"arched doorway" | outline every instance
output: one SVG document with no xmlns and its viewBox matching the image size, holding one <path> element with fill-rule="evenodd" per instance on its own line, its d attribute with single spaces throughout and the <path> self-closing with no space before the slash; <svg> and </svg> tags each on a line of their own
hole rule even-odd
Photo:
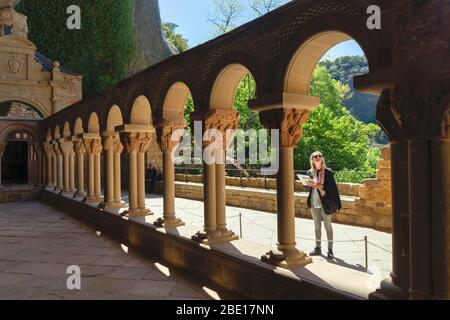
<svg viewBox="0 0 450 320">
<path fill-rule="evenodd" d="M 1 181 L 3 185 L 27 184 L 31 184 L 37 181 L 38 158 L 33 141 L 33 135 L 29 130 L 19 127 L 8 134 L 2 142 L 4 145 L 4 150 L 1 162 Z"/>
<path fill-rule="evenodd" d="M 1 166 L 0 179 L 0 185 L 15 185 L 19 184 L 28 185 L 36 184 L 38 180 L 39 163 L 38 156 L 39 150 L 34 150 L 37 146 L 36 141 L 38 126 L 42 116 L 38 108 L 21 101 L 12 100 L 6 101 L 0 103 L 0 160 Z"/>
</svg>

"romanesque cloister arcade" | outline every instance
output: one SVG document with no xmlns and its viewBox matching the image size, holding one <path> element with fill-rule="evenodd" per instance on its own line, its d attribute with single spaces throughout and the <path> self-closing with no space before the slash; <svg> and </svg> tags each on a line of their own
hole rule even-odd
<svg viewBox="0 0 450 320">
<path fill-rule="evenodd" d="M 122 82 L 94 98 L 79 102 L 43 120 L 41 131 L 45 162 L 42 170 L 46 187 L 109 209 L 128 207 L 127 212 L 130 217 L 149 215 L 152 208 L 145 205 L 145 154 L 155 131 L 160 149 L 163 153 L 164 179 L 164 217 L 154 222 L 157 226 L 169 228 L 181 227 L 184 223 L 175 215 L 174 168 L 172 153 L 178 142 L 172 139 L 172 133 L 187 126 L 184 119 L 184 105 L 190 93 L 196 108 L 191 118 L 202 122 L 202 130 L 216 129 L 222 132 L 237 127 L 239 114 L 233 110 L 233 99 L 239 81 L 250 72 L 257 83 L 257 98 L 249 102 L 249 107 L 258 113 L 266 129 L 280 129 L 280 169 L 277 176 L 278 246 L 261 259 L 271 264 L 288 268 L 305 265 L 312 261 L 296 246 L 295 235 L 303 230 L 295 230 L 293 151 L 302 133 L 302 125 L 320 102 L 318 98 L 311 96 L 309 88 L 312 74 L 320 58 L 333 46 L 348 39 L 355 39 L 364 51 L 369 62 L 370 73 L 355 78 L 355 85 L 359 90 L 380 95 L 377 119 L 390 138 L 392 151 L 393 239 L 393 270 L 391 279 L 384 281 L 375 297 L 448 298 L 450 294 L 449 247 L 449 201 L 448 194 L 450 143 L 450 88 L 442 73 L 432 68 L 418 68 L 414 57 L 405 58 L 404 41 L 411 36 L 401 34 L 398 17 L 409 10 L 407 6 L 393 4 L 389 1 L 374 1 L 384 8 L 382 30 L 368 30 L 366 23 L 368 2 L 356 0 L 340 2 L 321 1 L 296 1 L 214 40 L 151 67 Z M 204 164 L 204 228 L 191 237 L 206 245 L 238 239 L 227 226 L 225 211 L 225 166 L 219 162 L 214 164 Z M 122 191 L 121 170 L 127 167 L 129 203 L 124 203 L 121 198 Z M 217 159 L 223 159 L 228 140 L 214 150 Z M 421 52 L 420 59 L 432 56 L 433 52 Z M 441 58 L 444 67 L 450 69 L 450 60 Z M 212 141 L 202 143 L 205 149 Z"/>
</svg>

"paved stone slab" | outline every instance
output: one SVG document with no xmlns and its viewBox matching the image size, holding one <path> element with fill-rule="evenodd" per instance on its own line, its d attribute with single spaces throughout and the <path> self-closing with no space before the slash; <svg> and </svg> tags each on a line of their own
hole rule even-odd
<svg viewBox="0 0 450 320">
<path fill-rule="evenodd" d="M 137 299 L 141 300 L 152 299 L 211 299 L 200 287 L 170 273 L 169 269 L 159 264 L 127 251 L 121 244 L 103 236 L 92 229 L 39 202 L 18 203 L 0 204 L 0 299 L 13 300 L 17 299 L 46 300 L 79 299 L 107 299 L 118 300 Z M 67 290 L 67 274 L 68 265 L 79 265 L 81 272 L 81 290 Z"/>
</svg>

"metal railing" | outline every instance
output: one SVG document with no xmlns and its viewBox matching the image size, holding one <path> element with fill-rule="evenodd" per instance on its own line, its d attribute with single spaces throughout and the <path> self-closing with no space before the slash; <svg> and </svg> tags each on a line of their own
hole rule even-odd
<svg viewBox="0 0 450 320">
<path fill-rule="evenodd" d="M 392 251 L 372 242 L 368 240 L 367 234 L 363 239 L 343 240 L 333 240 L 333 243 L 357 243 L 364 242 L 364 260 L 365 264 L 364 267 L 367 273 L 369 269 L 369 244 L 377 248 L 385 251 L 390 254 L 392 254 Z M 239 218 L 240 239 L 243 239 L 242 213 L 241 212 L 237 215 L 227 217 L 228 219 Z M 252 220 L 252 224 L 256 225 L 265 229 L 273 233 L 275 230 L 267 227 Z M 309 238 L 297 237 L 297 239 L 316 242 L 317 240 Z M 319 240 L 323 243 L 328 243 L 328 240 Z M 249 218 L 243 217 L 249 220 Z"/>
</svg>

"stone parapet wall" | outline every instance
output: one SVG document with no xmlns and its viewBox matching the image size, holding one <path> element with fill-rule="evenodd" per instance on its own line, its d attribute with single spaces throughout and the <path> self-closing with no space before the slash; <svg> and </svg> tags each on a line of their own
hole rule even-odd
<svg viewBox="0 0 450 320">
<path fill-rule="evenodd" d="M 391 231 L 392 220 L 390 158 L 390 147 L 381 148 L 382 158 L 379 162 L 376 178 L 365 180 L 363 184 L 339 183 L 338 186 L 343 207 L 340 213 L 333 216 L 335 222 L 387 231 Z M 226 195 L 227 205 L 275 213 L 277 212 L 276 199 L 276 180 L 260 178 L 242 178 L 242 189 L 240 177 L 226 177 Z M 196 200 L 203 201 L 202 175 L 194 175 L 176 174 L 176 196 Z M 306 193 L 300 182 L 295 181 L 295 201 L 296 215 L 310 218 L 311 214 L 306 204 L 308 193 Z M 162 183 L 156 187 L 161 193 Z"/>
<path fill-rule="evenodd" d="M 253 188 L 273 190 L 276 190 L 276 179 L 269 178 L 265 179 L 263 178 L 251 178 L 243 177 L 242 179 L 238 177 L 226 177 L 226 185 L 231 186 Z M 338 186 L 340 194 L 354 196 L 359 196 L 359 189 L 363 186 L 362 184 L 346 183 L 338 183 Z M 179 181 L 195 183 L 203 183 L 203 175 L 186 175 L 178 172 L 175 176 L 176 181 Z M 295 192 L 306 192 L 300 181 L 295 181 Z"/>
</svg>

